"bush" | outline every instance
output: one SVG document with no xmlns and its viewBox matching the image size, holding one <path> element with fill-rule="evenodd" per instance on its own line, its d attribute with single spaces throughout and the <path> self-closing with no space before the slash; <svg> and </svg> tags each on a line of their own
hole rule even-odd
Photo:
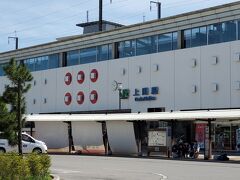
<svg viewBox="0 0 240 180">
<path fill-rule="evenodd" d="M 16 154 L 3 154 L 1 155 L 0 156 L 0 180 L 47 180 L 51 179 L 50 177 L 50 173 L 49 169 L 51 164 L 50 161 L 50 157 L 47 155 L 42 155 L 32 154 L 24 156 L 20 156 Z"/>
</svg>

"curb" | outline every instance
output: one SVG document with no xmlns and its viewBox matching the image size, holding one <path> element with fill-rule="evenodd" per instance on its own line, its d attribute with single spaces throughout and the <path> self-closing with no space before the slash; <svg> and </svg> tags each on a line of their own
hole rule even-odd
<svg viewBox="0 0 240 180">
<path fill-rule="evenodd" d="M 53 180 L 60 180 L 60 177 L 57 175 L 52 174 L 49 176 L 51 176 Z"/>
</svg>

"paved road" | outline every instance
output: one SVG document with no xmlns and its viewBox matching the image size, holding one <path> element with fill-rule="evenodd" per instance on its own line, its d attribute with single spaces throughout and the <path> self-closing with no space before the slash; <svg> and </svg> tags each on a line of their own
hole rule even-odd
<svg viewBox="0 0 240 180">
<path fill-rule="evenodd" d="M 139 158 L 111 157 L 86 156 L 68 155 L 51 155 L 52 161 L 52 165 L 51 170 L 53 174 L 59 175 L 61 179 L 66 180 L 159 180 L 163 179 L 172 180 L 203 180 L 201 179 L 210 180 L 236 180 L 240 179 L 240 164 L 219 163 L 209 162 L 203 162 L 170 160 L 152 159 Z"/>
</svg>

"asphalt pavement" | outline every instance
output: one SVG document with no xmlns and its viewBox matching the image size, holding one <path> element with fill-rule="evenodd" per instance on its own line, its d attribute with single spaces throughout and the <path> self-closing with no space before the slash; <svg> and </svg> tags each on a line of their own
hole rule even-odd
<svg viewBox="0 0 240 180">
<path fill-rule="evenodd" d="M 240 163 L 227 163 L 194 161 L 174 160 L 157 159 L 124 157 L 98 156 L 70 155 L 51 155 L 52 163 L 51 172 L 59 176 L 61 180 L 149 180 L 162 180 L 160 179 L 172 180 L 236 180 L 240 179 Z"/>
</svg>

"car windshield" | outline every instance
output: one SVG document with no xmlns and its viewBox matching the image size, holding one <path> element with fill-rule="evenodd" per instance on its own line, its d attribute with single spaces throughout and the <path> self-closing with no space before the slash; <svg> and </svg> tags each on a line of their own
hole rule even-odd
<svg viewBox="0 0 240 180">
<path fill-rule="evenodd" d="M 30 137 L 25 134 L 22 134 L 22 140 L 28 142 L 34 142 L 34 140 Z"/>
</svg>

